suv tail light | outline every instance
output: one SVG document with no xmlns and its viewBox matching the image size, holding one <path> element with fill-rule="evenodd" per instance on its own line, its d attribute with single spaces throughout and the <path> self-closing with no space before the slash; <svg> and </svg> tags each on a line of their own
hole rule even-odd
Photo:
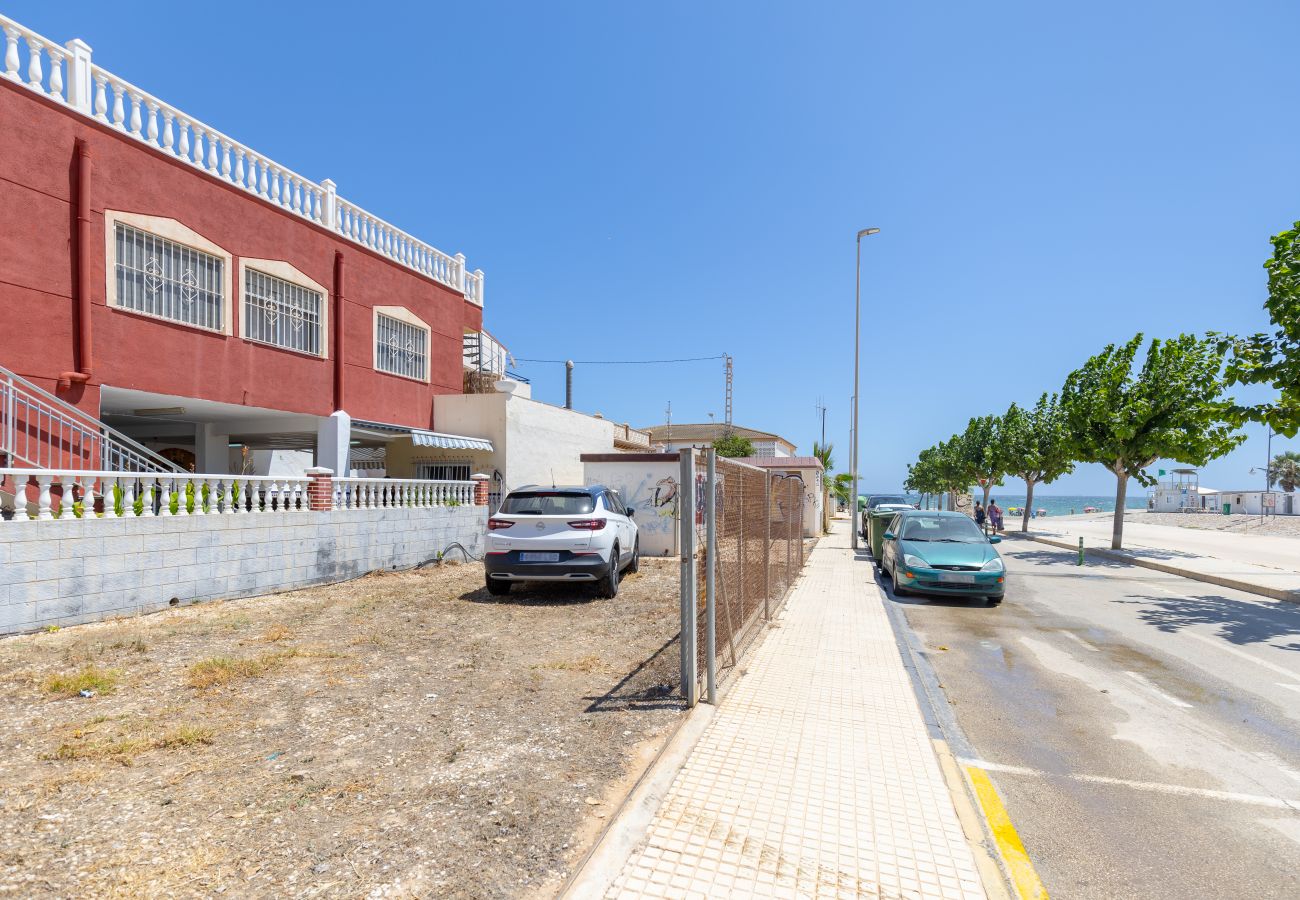
<svg viewBox="0 0 1300 900">
<path fill-rule="evenodd" d="M 488 525 L 490 531 L 505 529 L 512 527 L 515 523 L 512 521 L 494 518 L 489 518 Z"/>
<path fill-rule="evenodd" d="M 580 530 L 600 531 L 608 524 L 606 519 L 601 518 L 599 519 L 577 520 L 568 522 L 569 527 Z"/>
</svg>

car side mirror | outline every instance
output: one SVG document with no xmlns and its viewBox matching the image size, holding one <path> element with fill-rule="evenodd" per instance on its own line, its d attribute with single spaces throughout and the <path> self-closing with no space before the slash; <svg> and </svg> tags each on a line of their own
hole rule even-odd
<svg viewBox="0 0 1300 900">
<path fill-rule="evenodd" d="M 883 540 L 894 540 L 895 536 L 893 532 L 889 531 L 885 531 L 883 535 Z"/>
<path fill-rule="evenodd" d="M 626 514 L 628 518 L 632 518 L 635 514 L 635 510 L 631 508 L 626 508 Z"/>
<path fill-rule="evenodd" d="M 989 537 L 988 542 L 991 544 L 997 544 L 1001 542 L 1002 538 L 998 535 L 994 535 Z"/>
</svg>

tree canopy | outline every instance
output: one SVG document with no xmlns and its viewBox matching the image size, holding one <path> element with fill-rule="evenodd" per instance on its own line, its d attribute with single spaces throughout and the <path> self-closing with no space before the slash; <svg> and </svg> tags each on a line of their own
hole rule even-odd
<svg viewBox="0 0 1300 900">
<path fill-rule="evenodd" d="M 730 458 L 748 457 L 754 455 L 754 448 L 751 440 L 738 434 L 733 433 L 713 440 L 712 445 L 719 456 Z"/>
<path fill-rule="evenodd" d="M 1073 450 L 1065 417 L 1059 405 L 1058 395 L 1043 393 L 1032 410 L 1026 410 L 1013 403 L 1001 420 L 999 431 L 1002 452 L 1008 474 L 1024 480 L 1026 484 L 1026 498 L 1021 529 L 1027 531 L 1033 503 L 1034 486 L 1038 484 L 1048 484 L 1074 469 Z"/>
<path fill-rule="evenodd" d="M 1300 222 L 1296 222 L 1292 228 L 1272 237 L 1273 254 L 1264 264 L 1268 277 L 1268 297 L 1264 305 L 1275 328 L 1272 333 L 1259 333 L 1242 337 L 1215 336 L 1219 341 L 1219 349 L 1233 351 L 1226 373 L 1227 382 L 1233 383 L 1270 385 L 1280 393 L 1276 401 L 1253 407 L 1233 407 L 1238 421 L 1248 419 L 1267 423 L 1277 432 L 1292 438 L 1300 428 Z"/>
<path fill-rule="evenodd" d="M 1074 460 L 1103 464 L 1118 477 L 1112 548 L 1121 549 L 1124 508 L 1129 477 L 1146 486 L 1156 482 L 1146 469 L 1160 458 L 1200 467 L 1231 450 L 1243 440 L 1229 420 L 1232 402 L 1225 398 L 1221 356 L 1213 340 L 1190 335 L 1149 342 L 1145 361 L 1136 370 L 1134 366 L 1144 335 L 1138 334 L 1125 345 L 1110 345 L 1067 377 L 1060 399 Z"/>
</svg>

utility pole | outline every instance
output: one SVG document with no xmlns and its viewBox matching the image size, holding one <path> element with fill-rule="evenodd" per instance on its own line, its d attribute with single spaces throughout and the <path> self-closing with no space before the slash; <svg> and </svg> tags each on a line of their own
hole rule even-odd
<svg viewBox="0 0 1300 900">
<path fill-rule="evenodd" d="M 825 446 L 825 427 L 827 408 L 822 400 L 820 398 L 815 408 L 819 412 L 821 420 L 821 441 L 820 445 L 824 450 Z"/>
<path fill-rule="evenodd" d="M 665 445 L 671 448 L 671 401 L 667 403 L 666 414 Z"/>
<path fill-rule="evenodd" d="M 724 435 L 729 437 L 732 432 L 733 424 L 733 359 L 731 355 L 724 353 L 725 363 L 725 403 L 724 426 Z"/>
</svg>

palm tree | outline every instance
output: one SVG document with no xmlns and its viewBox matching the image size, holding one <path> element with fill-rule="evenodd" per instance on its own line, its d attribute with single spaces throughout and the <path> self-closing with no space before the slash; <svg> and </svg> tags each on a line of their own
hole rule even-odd
<svg viewBox="0 0 1300 900">
<path fill-rule="evenodd" d="M 831 476 L 834 465 L 833 454 L 833 444 L 829 443 L 824 445 L 814 440 L 812 454 L 823 464 L 823 530 L 829 530 L 830 514 L 829 501 L 832 496 L 839 500 L 843 500 L 847 502 L 850 491 L 848 476 L 843 475 Z"/>
<path fill-rule="evenodd" d="M 1293 493 L 1300 482 L 1300 452 L 1292 451 L 1286 451 L 1275 455 L 1268 467 L 1268 477 L 1271 485 L 1276 484 L 1281 487 L 1284 492 Z"/>
</svg>

